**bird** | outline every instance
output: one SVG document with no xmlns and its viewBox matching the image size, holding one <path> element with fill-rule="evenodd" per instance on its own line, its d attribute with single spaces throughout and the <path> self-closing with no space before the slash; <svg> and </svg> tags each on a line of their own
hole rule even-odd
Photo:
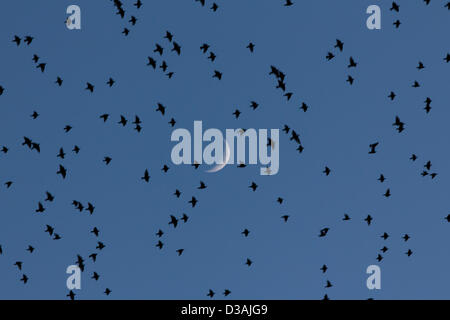
<svg viewBox="0 0 450 320">
<path fill-rule="evenodd" d="M 97 281 L 98 281 L 100 277 L 97 272 L 93 272 L 93 274 L 91 278 L 92 279 L 96 280 Z"/>
<path fill-rule="evenodd" d="M 237 108 L 233 113 L 233 115 L 234 115 L 236 119 L 238 119 L 241 113 Z"/>
<path fill-rule="evenodd" d="M 178 254 L 178 256 L 181 256 L 184 251 L 184 249 L 177 249 L 176 251 Z"/>
<path fill-rule="evenodd" d="M 223 75 L 222 73 L 216 70 L 214 72 L 213 78 L 218 78 L 216 79 L 221 80 Z"/>
<path fill-rule="evenodd" d="M 66 296 L 70 298 L 70 300 L 74 300 L 76 295 L 71 289 L 68 294 Z"/>
<path fill-rule="evenodd" d="M 247 257 L 245 264 L 250 267 L 252 265 L 253 261 L 248 258 Z"/>
<path fill-rule="evenodd" d="M 409 250 L 405 253 L 409 258 L 411 256 L 413 252 L 412 253 L 411 249 L 407 249 Z"/>
<path fill-rule="evenodd" d="M 210 47 L 208 44 L 204 43 L 200 48 L 201 51 L 205 54 L 208 50 Z"/>
<path fill-rule="evenodd" d="M 196 189 L 205 189 L 206 187 L 205 183 L 202 181 L 200 181 L 200 186 Z"/>
<path fill-rule="evenodd" d="M 338 48 L 342 53 L 344 45 L 344 44 L 341 40 L 337 39 L 336 38 L 336 43 L 334 47 L 334 48 Z"/>
<path fill-rule="evenodd" d="M 396 95 L 392 90 L 388 97 L 392 100 L 390 101 L 393 101 L 395 99 Z"/>
<path fill-rule="evenodd" d="M 213 52 L 210 52 L 209 57 L 208 55 L 208 60 L 211 60 L 211 62 L 214 62 L 217 57 Z"/>
<path fill-rule="evenodd" d="M 346 221 L 347 221 L 351 220 L 350 216 L 348 214 L 344 214 L 344 218 L 341 220 Z"/>
<path fill-rule="evenodd" d="M 35 210 L 36 213 L 42 213 L 46 210 L 45 209 L 40 201 L 38 204 L 38 209 Z"/>
<path fill-rule="evenodd" d="M 160 103 L 157 104 L 157 108 L 156 110 L 157 112 L 161 112 L 162 115 L 166 114 L 165 113 L 165 109 L 167 108 Z"/>
<path fill-rule="evenodd" d="M 354 81 L 354 78 L 352 76 L 348 75 L 348 77 L 346 81 L 349 82 L 350 85 L 353 85 Z"/>
<path fill-rule="evenodd" d="M 87 81 L 85 90 L 89 90 L 92 94 L 94 90 L 94 85 L 92 85 L 92 84 L 88 82 Z"/>
<path fill-rule="evenodd" d="M 223 294 L 225 297 L 229 295 L 230 293 L 231 295 L 231 291 L 227 289 L 225 289 L 223 293 Z"/>
<path fill-rule="evenodd" d="M 397 19 L 393 24 L 396 28 L 400 28 L 399 27 L 401 24 L 400 20 Z"/>
<path fill-rule="evenodd" d="M 163 37 L 166 39 L 170 42 L 172 42 L 173 38 L 173 36 L 171 32 L 167 31 L 166 30 L 166 35 Z"/>
<path fill-rule="evenodd" d="M 385 231 L 381 237 L 382 238 L 385 240 L 386 240 L 390 237 L 389 236 Z"/>
<path fill-rule="evenodd" d="M 383 174 L 380 174 L 380 177 L 377 179 L 382 183 L 386 180 Z"/>
<path fill-rule="evenodd" d="M 108 156 L 105 156 L 103 160 L 103 163 L 104 161 L 106 165 L 109 165 L 112 160 L 112 158 Z"/>
<path fill-rule="evenodd" d="M 370 149 L 369 154 L 375 154 L 376 152 L 376 147 L 380 144 L 377 142 L 374 143 L 369 145 Z"/>
<path fill-rule="evenodd" d="M 335 57 L 333 53 L 329 52 L 328 53 L 326 57 L 327 60 L 329 61 L 333 59 Z"/>
<path fill-rule="evenodd" d="M 23 270 L 22 269 L 23 262 L 19 261 L 18 261 L 14 263 L 14 266 L 17 266 L 19 270 Z"/>
<path fill-rule="evenodd" d="M 104 293 L 108 296 L 110 295 L 112 291 L 108 288 L 106 288 Z"/>
<path fill-rule="evenodd" d="M 329 176 L 330 172 L 331 174 L 331 169 L 326 166 L 323 172 L 323 174 L 324 172 L 326 176 Z"/>
<path fill-rule="evenodd" d="M 97 238 L 99 235 L 99 231 L 97 227 L 95 227 L 89 232 L 93 233 Z"/>
<path fill-rule="evenodd" d="M 181 53 L 181 47 L 178 43 L 174 41 L 173 43 L 173 47 L 171 51 L 175 51 L 179 56 Z"/>
<path fill-rule="evenodd" d="M 209 289 L 207 296 L 211 298 L 214 298 L 212 297 L 216 294 L 215 293 L 213 290 Z"/>
<path fill-rule="evenodd" d="M 164 233 L 160 228 L 156 234 L 160 239 Z"/>
<path fill-rule="evenodd" d="M 242 234 L 246 237 L 248 237 L 248 236 L 250 232 L 248 229 L 244 229 L 241 233 Z M 449 218 L 450 220 L 450 216 L 449 214 Z"/>
<path fill-rule="evenodd" d="M 185 223 L 187 223 L 187 222 L 189 218 L 184 212 L 182 216 L 180 219 Z"/>
<path fill-rule="evenodd" d="M 389 188 L 388 188 L 385 193 L 384 196 L 387 198 L 391 196 L 391 193 Z"/>
<path fill-rule="evenodd" d="M 406 234 L 401 238 L 403 238 L 406 243 L 410 238 L 411 237 L 407 234 Z"/>
<path fill-rule="evenodd" d="M 399 5 L 395 2 L 393 2 L 391 7 L 390 10 L 390 11 L 394 11 L 393 10 L 397 12 L 399 12 Z"/>
<path fill-rule="evenodd" d="M 288 215 L 283 215 L 281 218 L 285 221 L 283 222 L 287 222 L 290 216 Z"/>
<path fill-rule="evenodd" d="M 254 51 L 255 45 L 251 42 L 247 45 L 246 49 L 247 47 L 250 51 L 251 52 L 253 53 Z"/>
<path fill-rule="evenodd" d="M 327 280 L 325 287 L 326 288 L 331 288 L 333 286 L 329 280 Z"/>
<path fill-rule="evenodd" d="M 28 251 L 31 253 L 34 253 L 32 252 L 36 249 L 30 245 L 29 245 L 27 249 L 25 250 Z"/>
<path fill-rule="evenodd" d="M 178 220 L 175 216 L 171 215 L 170 214 L 170 219 L 171 219 L 169 223 L 167 224 L 172 225 L 173 225 L 174 228 L 176 228 L 178 224 Z"/>
<path fill-rule="evenodd" d="M 348 68 L 356 67 L 357 65 L 358 64 L 354 61 L 353 57 L 350 57 L 349 59 L 349 63 Z"/>
<path fill-rule="evenodd" d="M 372 215 L 369 215 L 363 220 L 367 222 L 368 226 L 370 226 L 373 219 L 371 216 Z"/>
<path fill-rule="evenodd" d="M 15 35 L 13 40 L 11 41 L 14 42 L 15 42 L 17 46 L 19 46 L 21 42 L 22 39 L 16 35 Z"/>
<path fill-rule="evenodd" d="M 148 183 L 150 178 L 148 169 L 146 169 L 144 173 L 144 176 L 140 178 L 143 180 Z"/>
<path fill-rule="evenodd" d="M 130 20 L 129 21 L 134 27 L 135 23 L 136 25 L 137 19 L 135 16 L 131 16 Z"/>
<path fill-rule="evenodd" d="M 96 249 L 97 249 L 101 250 L 105 248 L 105 246 L 102 242 L 98 241 L 97 244 Z"/>
<path fill-rule="evenodd" d="M 25 285 L 28 281 L 30 279 L 24 274 L 23 274 L 21 279 L 20 280 L 21 282 L 22 280 Z"/>
<path fill-rule="evenodd" d="M 107 80 L 107 84 L 110 86 L 108 87 L 112 87 L 114 85 L 115 81 L 115 80 L 110 77 L 108 81 Z"/>
<path fill-rule="evenodd" d="M 319 237 L 325 237 L 328 233 L 330 229 L 327 227 L 322 229 L 321 228 L 319 235 Z"/>
<path fill-rule="evenodd" d="M 424 69 L 425 67 L 423 63 L 419 61 L 418 64 L 417 69 L 420 70 Z"/>
<path fill-rule="evenodd" d="M 45 71 L 46 63 L 41 63 L 37 65 L 36 68 L 41 70 L 42 73 Z"/>
<path fill-rule="evenodd" d="M 57 174 L 60 174 L 63 179 L 65 179 L 67 175 L 67 170 L 61 165 L 59 165 L 59 171 L 58 169 Z"/>
<path fill-rule="evenodd" d="M 89 202 L 88 201 L 88 206 L 85 210 L 87 211 L 92 215 L 95 209 L 95 207 Z"/>
<path fill-rule="evenodd" d="M 55 83 L 59 85 L 57 86 L 62 86 L 63 82 L 62 77 L 61 79 L 58 75 L 56 82 L 55 80 Z"/>
<path fill-rule="evenodd" d="M 324 274 L 328 269 L 328 268 L 325 264 L 320 268 L 320 271 L 321 269 Z"/>
<path fill-rule="evenodd" d="M 195 197 L 192 197 L 190 201 L 187 202 L 190 203 L 191 203 L 192 207 L 195 207 L 198 201 Z"/>
<path fill-rule="evenodd" d="M 150 66 L 154 68 L 152 69 L 156 69 L 156 62 L 157 64 L 156 59 L 155 61 L 152 57 L 148 57 L 148 61 L 147 66 Z"/>
<path fill-rule="evenodd" d="M 256 191 L 256 190 L 258 186 L 258 185 L 254 182 L 253 181 L 249 187 L 250 188 L 254 191 Z"/>
</svg>

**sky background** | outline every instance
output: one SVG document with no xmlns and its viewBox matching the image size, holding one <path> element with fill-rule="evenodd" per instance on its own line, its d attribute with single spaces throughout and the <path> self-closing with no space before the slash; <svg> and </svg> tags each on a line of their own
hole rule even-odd
<svg viewBox="0 0 450 320">
<path fill-rule="evenodd" d="M 0 245 L 0 299 L 67 299 L 66 267 L 75 263 L 78 253 L 86 260 L 86 270 L 82 275 L 82 289 L 75 291 L 77 299 L 204 299 L 211 288 L 221 300 L 224 288 L 231 291 L 230 299 L 322 299 L 325 293 L 332 299 L 450 299 L 449 224 L 443 219 L 449 212 L 449 170 L 450 65 L 442 61 L 449 50 L 450 13 L 442 0 L 432 0 L 428 7 L 422 0 L 399 1 L 400 13 L 389 11 L 391 1 L 298 1 L 287 9 L 281 0 L 216 1 L 220 8 L 215 12 L 193 0 L 145 0 L 138 11 L 131 0 L 123 0 L 126 17 L 121 20 L 110 0 L 4 1 L 0 2 L 0 85 L 6 89 L 0 99 L 0 146 L 6 145 L 11 151 L 0 155 Z M 177 121 L 175 128 L 193 129 L 193 120 L 203 120 L 203 128 L 282 128 L 286 123 L 300 134 L 305 151 L 300 155 L 290 137 L 280 131 L 280 170 L 276 176 L 259 176 L 259 164 L 242 169 L 232 165 L 215 174 L 207 173 L 208 167 L 171 164 L 170 117 Z M 366 8 L 373 3 L 382 7 L 382 30 L 369 31 L 366 26 Z M 295 94 L 288 103 L 269 74 L 271 64 L 286 73 L 287 90 Z M 68 30 L 64 24 L 67 6 L 72 4 L 80 5 L 82 30 Z M 381 290 L 366 289 L 366 268 L 373 264 L 381 266 Z M 162 71 L 146 67 L 148 55 L 165 62 L 175 74 L 169 81 Z M 73 209 L 72 200 L 95 204 L 94 215 Z M 182 48 L 181 57 L 170 51 L 172 45 L 163 37 L 168 29 Z M 21 145 L 24 135 L 42 144 L 40 154 Z M 168 225 L 170 214 L 180 217 L 184 212 L 191 218 L 174 229 Z M 428 159 L 434 164 L 431 171 L 439 174 L 435 180 L 419 176 Z M 218 58 L 212 64 L 198 47 L 207 42 Z M 11 42 L 15 35 L 36 37 L 30 46 Z M 63 238 L 54 242 L 44 230 L 49 223 Z M 48 66 L 42 74 L 31 61 L 34 53 Z M 407 127 L 400 135 L 392 125 L 397 114 Z M 156 248 L 156 231 L 163 229 L 163 251 Z M 143 122 L 141 134 L 130 123 L 137 114 Z M 60 163 L 69 170 L 66 180 L 55 174 Z M 431 113 L 427 115 L 423 109 L 426 97 L 433 99 Z M 375 260 L 383 245 L 389 248 L 381 264 Z M 369 143 L 380 142 L 376 155 L 368 155 Z M 345 43 L 342 54 L 333 49 L 337 37 Z M 163 58 L 153 52 L 156 42 L 165 48 Z M 165 117 L 155 111 L 158 101 L 167 107 Z M 350 55 L 359 63 L 356 69 L 346 69 Z M 47 190 L 55 196 L 54 203 L 43 202 Z M 140 180 L 146 168 L 150 171 L 149 185 Z M 40 200 L 47 209 L 43 214 L 34 213 Z M 130 121 L 125 128 L 117 124 L 122 114 Z M 224 73 L 221 81 L 211 78 L 215 69 Z M 328 50 L 337 55 L 330 63 L 324 60 Z M 329 226 L 328 236 L 319 239 L 319 230 Z M 55 157 L 62 146 L 67 154 L 64 160 Z M 200 201 L 194 209 L 188 202 L 193 195 Z M 101 231 L 97 240 L 89 231 L 95 226 Z M 370 228 L 363 220 L 369 213 L 374 219 Z M 87 81 L 95 85 L 94 94 L 85 90 Z M 245 48 L 251 40 L 256 45 L 254 54 Z M 99 252 L 96 264 L 87 258 L 89 254 Z M 134 27 L 127 22 L 132 14 L 139 20 Z M 345 81 L 349 73 L 356 79 L 352 87 Z M 97 117 L 108 112 L 111 119 L 105 123 Z M 107 246 L 100 252 L 95 248 L 98 239 Z M 105 84 L 110 76 L 117 81 L 111 89 Z M 311 107 L 305 114 L 299 108 L 304 101 Z M 98 282 L 89 278 L 95 270 L 101 276 Z M 254 111 L 249 107 L 252 99 L 261 105 Z M 78 155 L 70 151 L 76 143 L 82 149 Z M 60 88 L 54 83 L 58 75 L 65 81 Z M 26 285 L 19 281 L 24 272 L 30 279 Z M 243 112 L 237 121 L 232 114 L 236 108 Z M 398 18 L 403 23 L 398 30 L 391 24 Z M 386 97 L 393 90 L 398 97 L 392 102 Z M 333 171 L 327 178 L 322 172 L 326 165 Z M 23 260 L 23 273 L 12 264 Z M 251 231 L 248 239 L 239 234 L 246 228 Z M 426 65 L 424 71 L 415 69 L 420 60 Z M 415 164 L 408 159 L 413 152 L 419 157 Z M 113 159 L 108 167 L 102 161 L 106 155 Z M 199 181 L 205 181 L 207 189 L 198 191 Z M 324 274 L 318 269 L 325 263 L 330 269 Z M 30 116 L 35 109 L 41 115 L 34 121 Z M 259 187 L 255 193 L 248 186 L 254 181 Z M 377 179 L 381 172 L 387 179 L 382 185 Z M 127 38 L 121 32 L 125 26 L 131 30 Z M 327 279 L 334 283 L 331 289 L 324 289 Z M 412 237 L 407 243 L 401 238 L 406 232 Z M 25 250 L 29 244 L 37 249 L 31 254 Z M 178 200 L 173 194 L 177 188 L 183 193 Z M 63 129 L 68 124 L 74 128 L 67 135 Z M 391 237 L 386 241 L 379 237 L 386 231 Z M 244 264 L 248 257 L 254 262 L 250 268 Z M 166 174 L 161 169 L 165 163 L 171 168 Z M 103 294 L 106 287 L 113 291 L 109 297 Z M 353 219 L 343 223 L 344 212 Z M 279 217 L 290 214 L 288 224 Z M 180 258 L 174 250 L 186 249 Z M 409 248 L 414 252 L 410 258 L 404 254 Z M 388 187 L 392 197 L 382 197 Z M 410 87 L 416 79 L 422 87 Z M 8 190 L 3 182 L 15 182 Z M 277 196 L 285 199 L 282 205 L 276 202 Z"/>
</svg>

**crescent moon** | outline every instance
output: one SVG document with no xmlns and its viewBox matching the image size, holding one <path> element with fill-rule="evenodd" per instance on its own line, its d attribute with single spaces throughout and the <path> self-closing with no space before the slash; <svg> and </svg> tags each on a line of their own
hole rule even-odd
<svg viewBox="0 0 450 320">
<path fill-rule="evenodd" d="M 225 140 L 226 147 L 225 158 L 225 159 L 224 163 L 220 164 L 218 164 L 213 168 L 209 170 L 208 170 L 205 172 L 212 173 L 217 172 L 223 169 L 228 163 L 230 159 L 231 154 L 229 146 L 227 140 Z"/>
</svg>

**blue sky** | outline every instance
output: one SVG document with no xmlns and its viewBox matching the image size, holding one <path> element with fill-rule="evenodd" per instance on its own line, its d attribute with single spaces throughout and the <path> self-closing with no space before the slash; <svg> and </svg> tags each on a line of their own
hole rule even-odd
<svg viewBox="0 0 450 320">
<path fill-rule="evenodd" d="M 421 0 L 401 1 L 399 14 L 389 10 L 392 1 L 296 1 L 292 7 L 284 8 L 282 0 L 219 1 L 216 13 L 192 0 L 143 0 L 143 7 L 137 11 L 130 1 L 123 1 L 127 16 L 121 20 L 110 1 L 5 1 L 0 4 L 0 85 L 6 89 L 0 99 L 0 145 L 10 149 L 7 154 L 0 153 L 0 243 L 4 251 L 0 258 L 0 299 L 66 299 L 66 269 L 80 255 L 87 261 L 81 289 L 75 292 L 80 299 L 103 299 L 105 287 L 112 289 L 111 299 L 204 299 L 211 288 L 221 300 L 223 289 L 230 289 L 232 299 L 321 299 L 326 293 L 332 299 L 449 299 L 448 255 L 449 225 L 443 218 L 449 213 L 448 150 L 449 65 L 442 60 L 450 50 L 448 39 L 450 20 L 444 1 L 432 0 L 428 7 Z M 176 128 L 193 129 L 193 120 L 202 120 L 204 128 L 282 128 L 286 124 L 299 133 L 306 151 L 299 154 L 287 135 L 280 132 L 280 170 L 276 176 L 259 176 L 259 165 L 241 169 L 229 165 L 217 174 L 206 173 L 206 167 L 176 166 L 171 163 L 170 118 L 177 120 Z M 67 5 L 79 4 L 82 16 L 82 30 L 69 30 L 64 26 Z M 366 8 L 373 3 L 382 7 L 382 30 L 371 31 L 366 28 Z M 371 291 L 366 288 L 366 268 L 374 263 L 382 267 L 382 290 Z M 288 103 L 269 74 L 271 64 L 284 71 L 292 98 Z M 167 63 L 175 77 L 168 79 L 163 72 L 146 67 L 148 55 Z M 95 214 L 78 213 L 71 204 L 72 200 L 95 204 Z M 169 50 L 173 47 L 163 36 L 168 29 L 183 49 L 180 57 Z M 179 217 L 185 212 L 191 218 L 174 229 L 168 225 L 170 214 Z M 46 213 L 35 214 L 38 202 L 43 201 L 48 190 L 56 197 L 53 203 L 44 202 Z M 21 145 L 24 135 L 41 144 L 40 154 Z M 433 163 L 432 172 L 439 173 L 435 180 L 420 175 L 427 160 Z M 213 64 L 198 48 L 205 42 L 218 57 Z M 46 223 L 53 226 L 63 239 L 54 242 L 44 231 Z M 30 46 L 11 43 L 14 36 L 35 36 Z M 41 74 L 30 58 L 36 53 L 47 66 Z M 397 114 L 407 127 L 400 135 L 392 125 Z M 69 170 L 66 181 L 55 174 L 60 163 Z M 143 122 L 141 134 L 130 123 L 137 114 Z M 164 248 L 158 251 L 156 232 L 162 228 Z M 389 248 L 381 264 L 375 260 L 383 245 Z M 336 38 L 345 42 L 342 54 L 333 49 Z M 162 58 L 153 52 L 156 42 L 166 48 Z M 432 98 L 432 111 L 427 115 L 423 109 L 427 97 Z M 155 111 L 158 101 L 167 107 L 165 117 Z M 379 141 L 376 155 L 368 155 L 369 144 Z M 147 168 L 151 174 L 149 185 L 139 179 Z M 350 55 L 359 63 L 356 69 L 347 69 Z M 221 81 L 211 78 L 215 69 L 224 73 Z M 331 228 L 326 238 L 317 237 L 323 227 Z M 337 54 L 331 62 L 324 60 L 328 50 Z M 67 154 L 64 160 L 55 157 L 62 146 Z M 124 127 L 117 124 L 123 114 L 130 122 Z M 188 202 L 193 195 L 200 201 L 194 209 Z M 369 213 L 375 219 L 370 227 L 363 220 Z M 94 94 L 85 90 L 87 81 L 95 85 Z M 254 54 L 245 48 L 251 40 L 256 45 Z M 299 109 L 303 101 L 311 107 L 306 114 Z M 132 14 L 139 20 L 134 27 L 127 22 Z M 87 260 L 92 252 L 99 252 L 97 262 Z M 105 84 L 110 76 L 117 81 L 111 89 Z M 101 231 L 98 239 L 89 232 L 95 226 Z M 98 117 L 105 112 L 111 116 L 105 124 Z M 107 245 L 101 252 L 96 251 L 97 240 Z M 345 80 L 350 73 L 356 80 L 352 87 Z M 322 174 L 325 165 L 333 170 L 329 177 Z M 65 81 L 60 88 L 54 83 L 58 75 Z M 26 285 L 19 281 L 24 272 L 30 279 Z M 237 121 L 232 114 L 236 108 L 243 112 Z M 398 18 L 403 23 L 398 30 L 391 23 Z M 260 106 L 253 112 L 249 101 L 257 101 Z M 89 279 L 94 271 L 100 275 L 99 282 Z M 12 264 L 23 260 L 22 273 Z M 391 90 L 398 95 L 393 102 L 387 98 Z M 246 228 L 251 231 L 248 239 L 239 234 Z M 415 69 L 420 60 L 426 65 L 424 71 Z M 82 149 L 78 155 L 70 151 L 76 144 Z M 106 155 L 113 159 L 108 167 L 102 161 Z M 198 191 L 199 181 L 205 181 L 207 189 Z M 393 194 L 389 199 L 382 196 L 388 187 Z M 382 185 L 377 179 L 381 173 L 388 179 Z M 34 121 L 30 116 L 35 109 L 41 115 Z M 259 187 L 255 193 L 248 186 L 254 181 Z M 408 160 L 413 152 L 419 157 L 415 163 Z M 405 232 L 412 237 L 407 243 L 401 239 Z M 131 30 L 127 38 L 121 32 L 125 26 Z M 31 254 L 25 250 L 29 244 L 37 249 Z M 178 200 L 173 194 L 177 188 L 183 193 Z M 3 183 L 10 180 L 15 183 L 7 190 Z M 386 231 L 391 237 L 385 241 L 379 237 Z M 319 269 L 325 263 L 329 269 L 324 275 Z M 327 279 L 333 283 L 333 288 L 324 289 Z M 244 264 L 248 257 L 254 262 L 250 268 Z M 166 163 L 170 168 L 167 174 L 160 170 Z M 74 127 L 68 134 L 62 129 L 67 125 Z M 353 219 L 343 223 L 344 212 Z M 275 201 L 279 196 L 285 200 L 281 206 Z M 414 252 L 410 258 L 404 254 L 409 248 Z M 291 215 L 287 224 L 279 217 Z M 410 87 L 416 79 L 422 87 Z M 175 250 L 186 249 L 179 258 Z"/>
</svg>

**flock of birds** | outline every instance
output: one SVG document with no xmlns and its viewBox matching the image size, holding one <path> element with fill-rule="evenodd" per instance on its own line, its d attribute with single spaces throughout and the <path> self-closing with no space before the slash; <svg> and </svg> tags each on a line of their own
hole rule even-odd
<svg viewBox="0 0 450 320">
<path fill-rule="evenodd" d="M 170 80 L 176 73 L 170 70 L 168 63 L 164 57 L 167 51 L 179 57 L 182 53 L 182 47 L 171 32 L 167 31 L 162 40 L 170 44 L 169 50 L 160 43 L 155 43 L 154 56 L 147 56 L 147 66 L 155 70 L 161 70 Z M 273 64 L 267 72 L 276 82 L 275 89 L 281 91 L 283 97 L 289 101 L 295 96 L 294 92 L 289 90 L 286 81 L 287 75 Z M 44 190 L 45 197 L 36 204 L 35 213 L 44 215 L 47 209 L 57 198 L 49 190 Z M 86 201 L 72 200 L 73 210 L 91 215 L 95 214 L 96 207 L 92 202 Z M 289 136 L 289 140 L 295 142 L 298 153 L 305 151 L 299 134 L 288 125 L 284 125 L 283 132 Z M 345 46 L 343 40 L 337 39 L 332 49 L 325 56 L 325 62 L 332 63 L 338 54 L 343 54 Z M 124 127 L 132 123 L 135 129 L 139 134 L 143 128 L 143 122 L 137 114 L 132 122 L 123 115 L 119 115 L 117 124 Z M 168 227 L 175 229 L 189 222 L 189 216 L 184 212 L 181 216 L 170 215 L 168 219 Z M 425 178 L 435 179 L 439 174 L 433 168 L 431 160 L 427 159 L 418 173 Z M 41 144 L 30 137 L 24 137 L 21 146 L 41 154 Z M 14 35 L 12 41 L 17 47 L 25 45 L 31 46 L 35 37 L 30 35 L 22 36 Z M 164 239 L 165 229 L 162 225 L 156 233 L 155 247 L 161 251 L 165 248 Z M 213 64 L 217 57 L 209 44 L 203 43 L 199 49 Z M 23 261 L 16 261 L 12 264 L 22 273 L 19 280 L 26 284 L 31 279 L 24 272 L 26 268 Z M 123 19 L 128 15 L 121 0 L 112 0 L 117 14 Z M 56 241 L 63 238 L 52 225 L 46 225 L 43 231 Z M 94 264 L 100 253 L 106 246 L 102 241 L 98 241 L 95 250 L 88 257 Z M 47 63 L 42 61 L 38 54 L 33 54 L 32 59 L 37 69 L 44 73 L 46 69 Z M 397 115 L 392 125 L 399 134 L 405 131 L 407 126 Z M 70 175 L 70 169 L 59 163 L 56 173 L 63 179 L 68 179 Z M 138 18 L 132 14 L 129 19 L 130 26 L 124 28 L 122 33 L 127 37 L 131 31 L 131 27 L 136 25 Z M 385 244 L 374 258 L 380 263 L 389 249 Z M 81 255 L 77 255 L 75 262 L 79 267 L 81 271 L 85 271 L 86 261 Z M 358 67 L 358 61 L 350 55 L 347 67 L 350 72 Z M 369 144 L 368 154 L 375 155 L 380 144 L 378 141 Z M 150 183 L 151 178 L 149 169 L 144 169 L 140 179 L 145 183 Z M 163 117 L 167 115 L 167 108 L 161 103 L 157 103 L 155 111 L 160 113 Z M 323 238 L 327 236 L 332 227 L 328 226 L 319 230 L 317 236 Z M 432 110 L 430 97 L 426 97 L 424 104 L 424 109 L 427 115 Z M 187 202 L 193 210 L 199 201 L 196 196 L 190 196 Z M 66 152 L 62 146 L 55 156 L 62 162 L 66 156 Z M 95 84 L 86 81 L 85 90 L 92 94 L 95 90 Z M 94 227 L 90 232 L 96 239 L 100 237 L 100 227 Z M 112 88 L 116 82 L 112 77 L 106 77 L 105 85 Z M 222 71 L 214 70 L 212 75 L 214 79 L 221 80 L 223 76 Z M 417 67 L 418 74 L 427 67 L 424 62 L 418 60 Z M 252 180 L 248 187 L 253 192 L 257 192 L 259 186 Z M 111 118 L 110 114 L 100 114 L 99 119 L 105 123 Z M 333 173 L 332 169 L 326 165 L 322 172 L 326 177 Z M 306 102 L 300 102 L 300 110 L 307 112 L 310 107 Z M 245 238 L 249 237 L 251 233 L 250 228 L 243 228 L 241 234 Z M 6 85 L 0 84 L 0 97 L 8 93 Z M 255 43 L 249 42 L 246 48 L 252 54 L 256 48 Z M 64 84 L 64 80 L 57 74 L 55 84 L 60 87 Z M 369 214 L 363 220 L 370 227 L 374 218 Z M 2 145 L 0 151 L 6 157 L 11 148 Z M 392 90 L 386 97 L 391 101 L 396 100 L 396 93 Z M 105 155 L 103 161 L 107 167 L 112 161 L 111 156 Z M 351 85 L 356 81 L 352 75 L 348 73 L 346 81 Z M 248 256 L 242 263 L 248 267 L 252 266 L 253 262 Z M 200 181 L 197 190 L 204 190 L 208 188 L 204 181 Z M 400 12 L 400 6 L 393 1 L 391 11 Z M 81 151 L 81 146 L 74 145 L 72 151 L 75 156 Z M 443 55 L 443 63 L 450 63 L 450 52 Z M 421 87 L 419 80 L 413 80 L 411 87 L 415 89 Z M 34 121 L 41 116 L 37 111 L 33 111 L 30 116 Z M 69 133 L 73 128 L 69 123 L 63 127 L 64 133 Z M 387 187 L 383 195 L 387 198 L 392 196 L 391 188 Z M 260 104 L 255 101 L 250 101 L 250 108 L 256 110 Z M 239 118 L 242 112 L 236 108 L 232 114 L 235 119 Z M 15 181 L 5 181 L 4 186 L 8 189 L 13 187 Z M 208 289 L 206 295 L 212 299 L 216 294 L 213 289 Z M 387 178 L 381 173 L 378 178 L 379 183 L 385 184 Z M 183 192 L 177 188 L 172 195 L 179 199 Z M 327 274 L 328 266 L 324 263 L 319 269 L 322 273 Z M 164 173 L 168 173 L 170 167 L 165 163 L 160 170 Z M 32 255 L 36 249 L 31 244 L 25 249 Z M 134 5 L 138 10 L 144 5 L 141 0 L 137 0 Z M 288 223 L 290 216 L 286 214 L 280 217 L 282 222 Z M 341 221 L 347 222 L 351 220 L 350 214 L 344 214 Z M 402 239 L 406 244 L 412 236 L 408 234 L 403 234 Z M 408 258 L 413 254 L 413 250 L 408 247 L 404 253 Z M 220 7 L 215 2 L 211 4 L 211 11 L 217 11 Z M 179 257 L 185 252 L 185 248 L 177 248 L 176 253 Z M 93 272 L 91 278 L 96 281 L 101 277 L 99 273 Z M 173 128 L 177 122 L 172 116 L 168 124 Z M 386 231 L 379 236 L 386 241 L 390 236 Z M 324 287 L 329 289 L 333 286 L 332 282 L 327 279 Z M 71 300 L 75 299 L 76 294 L 71 290 L 67 295 Z M 420 158 L 415 154 L 411 154 L 410 161 L 415 162 Z M 294 4 L 291 0 L 285 0 L 284 6 L 290 7 Z M 223 296 L 231 295 L 231 290 L 227 288 L 223 292 Z M 280 195 L 275 201 L 282 205 L 284 200 Z M 112 292 L 111 288 L 105 288 L 104 293 L 109 296 Z M 194 0 L 203 6 L 207 5 L 205 0 Z M 397 19 L 394 24 L 397 29 L 402 23 Z M 245 163 L 237 164 L 237 168 L 246 168 Z M 4 249 L 0 243 L 0 255 L 4 255 Z M 443 218 L 450 223 L 450 214 Z M 197 170 L 200 165 L 194 162 L 193 167 Z M 269 137 L 267 147 L 273 146 Z M 444 6 L 450 10 L 450 1 Z M 431 0 L 424 0 L 427 6 Z M 328 293 L 323 298 L 328 300 Z"/>
</svg>

